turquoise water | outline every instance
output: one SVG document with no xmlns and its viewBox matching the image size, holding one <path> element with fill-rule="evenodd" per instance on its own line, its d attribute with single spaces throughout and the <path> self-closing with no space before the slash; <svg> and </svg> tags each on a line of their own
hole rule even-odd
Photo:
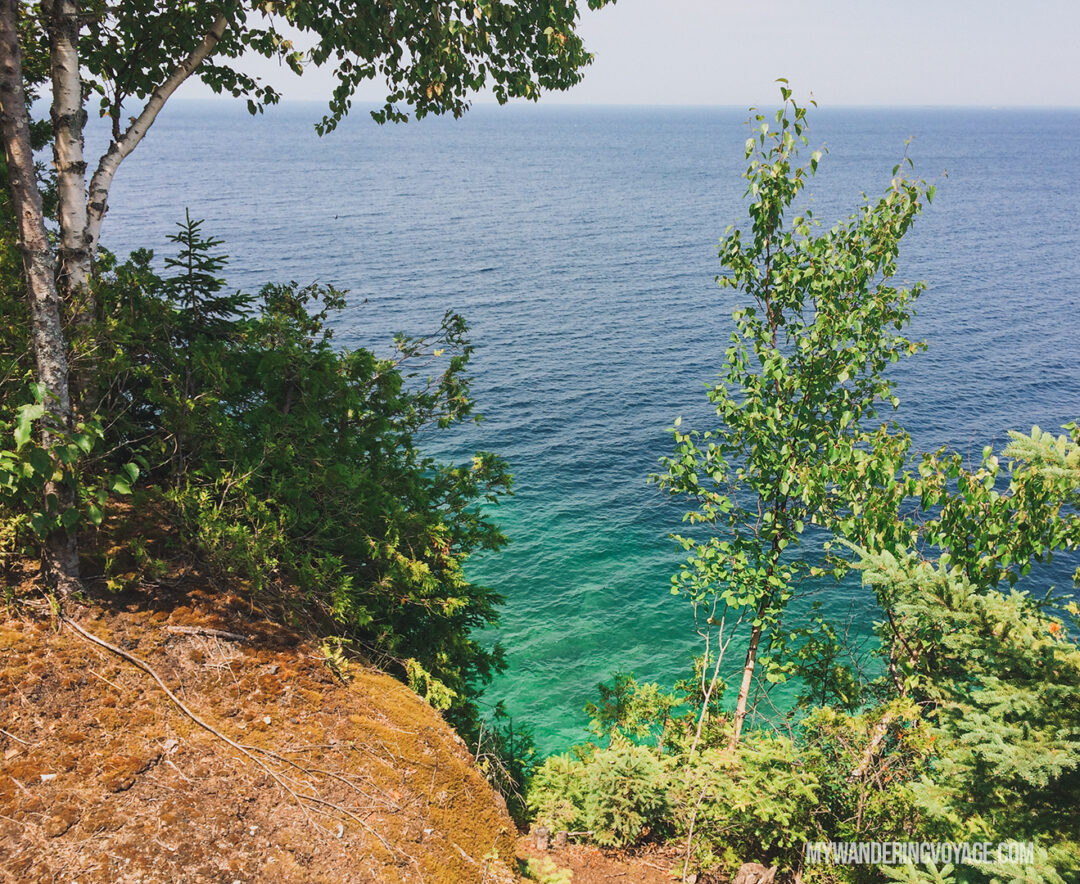
<svg viewBox="0 0 1080 884">
<path fill-rule="evenodd" d="M 486 422 L 463 432 L 444 453 L 458 455 L 480 446 L 507 456 L 516 477 L 516 496 L 499 507 L 498 518 L 512 542 L 504 552 L 473 561 L 471 573 L 508 597 L 498 638 L 508 647 L 510 666 L 485 695 L 535 727 L 542 750 L 555 750 L 579 739 L 594 686 L 619 668 L 662 683 L 684 676 L 696 644 L 688 606 L 668 593 L 668 580 L 682 556 L 666 536 L 680 525 L 681 510 L 645 481 L 669 446 L 666 430 L 677 415 L 698 427 L 710 424 L 703 386 L 718 370 L 737 296 L 717 289 L 715 246 L 725 226 L 742 218 L 744 111 L 726 109 L 480 108 L 462 121 L 437 120 L 382 130 L 359 116 L 326 140 L 311 131 L 319 106 L 283 107 L 255 120 L 226 104 L 179 104 L 169 109 L 118 177 L 103 244 L 119 252 L 142 245 L 161 249 L 185 207 L 228 243 L 231 284 L 252 289 L 271 279 L 322 280 L 350 289 L 350 305 L 337 334 L 344 344 L 384 347 L 394 331 L 429 332 L 448 307 L 467 315 L 476 347 L 474 392 Z M 986 442 L 1004 443 L 1008 428 L 1053 427 L 1080 416 L 1080 112 L 822 110 L 811 116 L 811 140 L 831 149 L 810 191 L 817 216 L 828 221 L 884 188 L 909 136 L 918 173 L 937 182 L 937 198 L 906 243 L 902 276 L 928 282 L 914 330 L 931 349 L 896 369 L 902 420 L 922 449 L 948 443 L 977 457 Z M 816 587 L 826 611 L 867 633 L 873 616 L 865 593 L 856 585 Z M 1072 566 L 1059 560 L 1051 577 L 1064 586 Z"/>
</svg>

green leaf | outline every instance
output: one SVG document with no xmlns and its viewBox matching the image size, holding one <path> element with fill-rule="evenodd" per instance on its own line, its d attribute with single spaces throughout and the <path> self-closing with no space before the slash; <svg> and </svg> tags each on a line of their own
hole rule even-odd
<svg viewBox="0 0 1080 884">
<path fill-rule="evenodd" d="M 52 461 L 47 452 L 40 448 L 35 448 L 30 454 L 28 460 L 34 472 L 40 476 L 47 478 L 52 476 L 53 468 Z"/>
<path fill-rule="evenodd" d="M 31 526 L 37 536 L 40 538 L 46 537 L 50 529 L 50 522 L 44 514 L 40 513 L 33 513 L 30 519 Z"/>
</svg>

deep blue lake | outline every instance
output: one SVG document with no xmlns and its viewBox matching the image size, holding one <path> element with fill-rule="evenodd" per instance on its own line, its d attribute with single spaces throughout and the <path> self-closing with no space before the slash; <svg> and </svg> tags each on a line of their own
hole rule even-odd
<svg viewBox="0 0 1080 884">
<path fill-rule="evenodd" d="M 470 572 L 507 597 L 499 634 L 511 664 L 485 695 L 535 727 L 542 750 L 558 750 L 578 740 L 595 684 L 619 668 L 665 684 L 686 675 L 697 642 L 688 604 L 667 591 L 682 554 L 666 536 L 680 526 L 681 509 L 646 482 L 670 444 L 666 430 L 677 416 L 702 429 L 712 426 L 703 387 L 719 369 L 738 294 L 717 289 L 716 245 L 726 225 L 743 221 L 745 109 L 480 107 L 464 118 L 380 128 L 360 113 L 324 139 L 313 133 L 321 106 L 296 104 L 253 118 L 229 103 L 171 104 L 117 177 L 102 244 L 120 254 L 141 246 L 168 253 L 166 237 L 187 208 L 227 245 L 230 284 L 253 291 L 269 280 L 323 281 L 350 290 L 350 305 L 336 331 L 341 344 L 386 350 L 394 332 L 431 332 L 448 308 L 466 315 L 476 347 L 474 393 L 486 421 L 441 444 L 447 457 L 483 447 L 506 456 L 516 477 L 516 494 L 496 512 L 512 543 L 501 553 L 473 561 Z M 1080 413 L 1080 111 L 821 110 L 810 112 L 810 142 L 829 149 L 807 196 L 826 225 L 883 191 L 906 149 L 918 174 L 937 184 L 937 197 L 905 242 L 901 278 L 927 281 L 913 331 L 930 349 L 895 368 L 901 406 L 896 415 L 923 450 L 948 443 L 976 459 L 985 444 L 1004 445 L 1008 429 L 1056 428 Z M 873 616 L 868 594 L 855 584 L 818 588 L 827 612 L 869 630 Z M 1058 561 L 1045 579 L 1067 587 L 1074 563 Z"/>
</svg>

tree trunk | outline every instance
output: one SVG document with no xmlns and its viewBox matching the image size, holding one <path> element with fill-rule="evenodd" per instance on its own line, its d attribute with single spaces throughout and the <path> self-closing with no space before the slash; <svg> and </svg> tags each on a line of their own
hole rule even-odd
<svg viewBox="0 0 1080 884">
<path fill-rule="evenodd" d="M 734 721 L 734 729 L 729 744 L 729 749 L 735 749 L 740 739 L 746 715 L 746 708 L 756 662 L 757 651 L 761 636 L 762 630 L 760 625 L 754 624 L 752 630 L 744 667 L 742 680 L 737 699 Z"/>
<path fill-rule="evenodd" d="M 96 312 L 90 283 L 93 256 L 86 195 L 86 164 L 83 151 L 85 113 L 78 50 L 80 25 L 78 3 L 74 0 L 47 0 L 43 5 L 50 42 L 50 60 L 52 91 L 51 119 L 54 137 L 54 161 L 57 174 L 58 217 L 60 229 L 58 282 L 63 303 L 73 318 L 76 329 L 88 327 Z M 88 395 L 92 365 L 77 366 L 72 379 L 76 401 Z"/>
<path fill-rule="evenodd" d="M 16 216 L 31 311 L 31 334 L 38 379 L 47 392 L 47 418 L 43 425 L 42 444 L 49 448 L 56 429 L 65 430 L 71 427 L 71 412 L 66 351 L 55 272 L 55 262 L 45 227 L 41 196 L 37 183 L 29 132 L 29 116 L 23 83 L 21 54 L 18 35 L 19 0 L 0 0 L 0 130 L 7 160 L 9 183 Z M 47 537 L 43 554 L 43 571 L 46 581 L 65 599 L 78 586 L 79 566 L 76 536 L 58 528 Z M 50 482 L 45 489 L 46 501 L 52 497 L 62 512 L 73 504 L 71 489 L 63 484 Z"/>
</svg>

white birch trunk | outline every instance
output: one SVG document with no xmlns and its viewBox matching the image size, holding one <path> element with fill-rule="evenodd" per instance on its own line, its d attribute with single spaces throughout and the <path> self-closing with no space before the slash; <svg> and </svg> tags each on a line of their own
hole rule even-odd
<svg viewBox="0 0 1080 884">
<path fill-rule="evenodd" d="M 29 119 L 23 83 L 21 53 L 18 36 L 19 0 L 0 0 L 0 129 L 7 161 L 9 182 L 16 216 L 31 312 L 31 336 L 39 380 L 49 394 L 46 403 L 49 417 L 44 425 L 42 443 L 48 448 L 53 438 L 52 430 L 70 428 L 71 410 L 65 340 L 61 320 L 61 303 L 56 283 L 55 261 L 45 226 L 41 196 L 37 183 L 29 131 Z M 46 538 L 42 564 L 45 580 L 65 599 L 79 586 L 79 563 L 76 536 L 58 528 Z M 73 503 L 70 490 L 62 484 L 49 483 L 45 490 L 46 498 L 54 494 L 61 511 Z"/>
<path fill-rule="evenodd" d="M 88 294 L 92 260 L 86 196 L 86 164 L 83 153 L 83 134 L 86 116 L 84 108 L 78 51 L 79 23 L 79 5 L 73 0 L 51 0 L 43 4 L 50 40 L 50 63 L 53 95 L 51 117 L 54 136 L 54 161 L 57 174 L 58 218 L 60 228 L 59 261 L 59 279 L 62 293 L 77 315 L 86 311 L 87 305 L 81 304 L 81 296 Z"/>
<path fill-rule="evenodd" d="M 736 705 L 734 720 L 734 728 L 728 747 L 733 750 L 738 746 L 746 715 L 748 699 L 755 667 L 757 652 L 761 636 L 761 629 L 760 625 L 754 625 L 752 630 Z"/>
</svg>

